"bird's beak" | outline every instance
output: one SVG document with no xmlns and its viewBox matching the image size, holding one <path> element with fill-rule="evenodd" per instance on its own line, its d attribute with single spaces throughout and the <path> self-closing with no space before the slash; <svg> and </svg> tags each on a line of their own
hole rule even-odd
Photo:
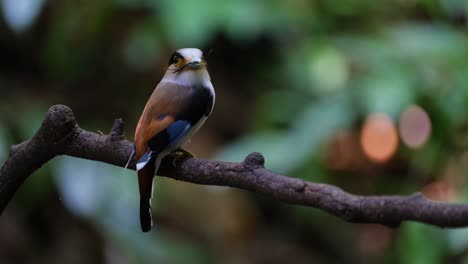
<svg viewBox="0 0 468 264">
<path fill-rule="evenodd" d="M 201 67 L 205 64 L 204 63 L 200 58 L 193 58 L 193 59 L 189 61 L 186 65 L 188 67 L 194 69 L 198 69 L 203 68 Z"/>
</svg>

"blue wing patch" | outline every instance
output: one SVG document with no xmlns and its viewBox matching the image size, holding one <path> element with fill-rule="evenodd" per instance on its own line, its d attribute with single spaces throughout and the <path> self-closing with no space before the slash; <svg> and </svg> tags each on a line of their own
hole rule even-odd
<svg viewBox="0 0 468 264">
<path fill-rule="evenodd" d="M 145 152 L 145 154 L 137 161 L 136 166 L 136 170 L 138 171 L 146 166 L 147 163 L 151 161 L 153 156 L 153 152 L 151 151 L 147 151 L 149 152 Z"/>
<path fill-rule="evenodd" d="M 159 133 L 149 140 L 147 144 L 148 150 L 137 162 L 136 166 L 138 171 L 142 168 L 149 162 L 159 153 L 166 148 L 174 145 L 190 130 L 191 126 L 190 122 L 186 120 L 177 120 L 164 130 Z"/>
<path fill-rule="evenodd" d="M 169 144 L 167 145 L 172 145 L 176 143 L 190 130 L 191 126 L 191 125 L 188 121 L 184 120 L 177 120 L 169 126 L 166 130 L 169 135 Z"/>
</svg>

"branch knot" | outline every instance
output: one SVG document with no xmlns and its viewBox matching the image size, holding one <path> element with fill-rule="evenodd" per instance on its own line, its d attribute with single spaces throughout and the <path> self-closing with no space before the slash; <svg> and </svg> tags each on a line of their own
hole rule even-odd
<svg viewBox="0 0 468 264">
<path fill-rule="evenodd" d="M 37 135 L 45 141 L 57 142 L 63 139 L 77 128 L 75 117 L 71 109 L 64 105 L 55 105 L 50 107 L 40 128 L 36 135 Z"/>
<path fill-rule="evenodd" d="M 110 134 L 110 137 L 111 141 L 118 141 L 124 139 L 123 133 L 124 129 L 124 124 L 122 118 L 119 118 L 114 121 Z"/>
<path fill-rule="evenodd" d="M 252 170 L 255 169 L 264 167 L 264 162 L 265 162 L 264 158 L 262 154 L 258 152 L 252 152 L 254 153 L 250 153 L 244 160 L 244 162 L 243 162 L 246 167 Z"/>
</svg>

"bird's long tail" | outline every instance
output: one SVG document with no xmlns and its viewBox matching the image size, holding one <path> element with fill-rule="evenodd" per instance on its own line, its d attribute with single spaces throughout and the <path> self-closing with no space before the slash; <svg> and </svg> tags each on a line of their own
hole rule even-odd
<svg viewBox="0 0 468 264">
<path fill-rule="evenodd" d="M 153 188 L 153 180 L 155 172 L 155 165 L 157 165 L 155 161 L 152 161 L 147 164 L 137 172 L 138 176 L 140 196 L 140 222 L 141 228 L 143 232 L 149 232 L 152 226 L 151 199 Z"/>
</svg>

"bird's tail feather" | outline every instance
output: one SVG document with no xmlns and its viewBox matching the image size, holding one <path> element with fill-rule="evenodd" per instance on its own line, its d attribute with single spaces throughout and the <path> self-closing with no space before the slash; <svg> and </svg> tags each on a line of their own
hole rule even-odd
<svg viewBox="0 0 468 264">
<path fill-rule="evenodd" d="M 143 232 L 147 232 L 151 230 L 153 224 L 152 220 L 151 205 L 151 198 L 141 197 L 140 198 L 140 222 L 141 228 Z"/>
<path fill-rule="evenodd" d="M 153 189 L 153 179 L 158 166 L 159 168 L 160 161 L 158 158 L 155 162 L 154 158 L 153 160 L 149 162 L 142 168 L 138 172 L 139 187 L 140 193 L 140 220 L 141 228 L 143 232 L 149 232 L 152 226 L 151 204 L 151 200 Z"/>
</svg>

